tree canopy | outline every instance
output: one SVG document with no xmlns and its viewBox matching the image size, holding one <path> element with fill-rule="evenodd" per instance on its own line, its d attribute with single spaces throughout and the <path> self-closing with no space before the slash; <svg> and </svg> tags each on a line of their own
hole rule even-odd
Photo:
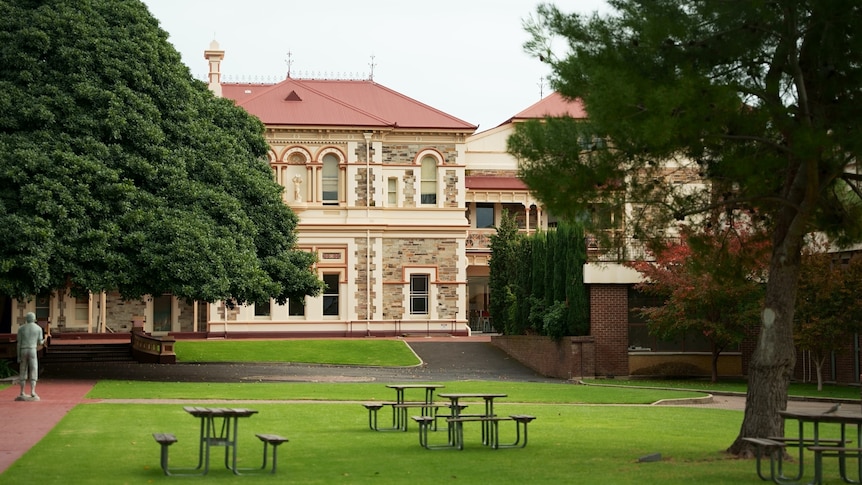
<svg viewBox="0 0 862 485">
<path fill-rule="evenodd" d="M 282 188 L 275 183 L 265 158 L 267 148 L 261 122 L 227 100 L 215 98 L 201 81 L 194 80 L 156 21 L 140 1 L 94 0 L 0 1 L 0 185 L 0 224 L 5 230 L 0 242 L 0 293 L 20 298 L 71 285 L 77 291 L 117 290 L 126 298 L 165 293 L 201 301 L 232 299 L 240 303 L 318 294 L 322 285 L 312 271 L 313 255 L 296 249 L 296 217 L 282 201 Z"/>
<path fill-rule="evenodd" d="M 712 356 L 711 369 L 712 383 L 718 380 L 718 359 L 722 352 L 739 344 L 756 324 L 763 297 L 762 283 L 767 259 L 768 244 L 762 235 L 747 227 L 711 228 L 699 233 L 684 227 L 679 239 L 667 240 L 651 249 L 656 261 L 637 261 L 629 264 L 647 279 L 636 285 L 637 289 L 647 294 L 665 298 L 665 305 L 641 309 L 641 313 L 648 319 L 650 333 L 664 339 L 676 339 L 691 333 L 701 334 L 710 344 Z"/>
<path fill-rule="evenodd" d="M 783 432 L 783 421 L 777 412 L 786 405 L 788 384 L 795 365 L 792 325 L 804 235 L 817 230 L 826 232 L 840 243 L 859 240 L 862 235 L 862 193 L 857 163 L 862 143 L 857 131 L 862 109 L 862 8 L 858 2 L 825 0 L 754 0 L 743 2 L 688 0 L 608 0 L 614 13 L 586 16 L 565 13 L 550 5 L 541 6 L 525 24 L 532 37 L 525 48 L 552 67 L 551 85 L 567 98 L 583 100 L 589 118 L 583 121 L 561 118 L 521 124 L 509 141 L 509 151 L 521 159 L 524 179 L 555 214 L 575 214 L 589 203 L 628 204 L 626 230 L 635 233 L 667 228 L 667 221 L 708 222 L 713 218 L 691 216 L 717 210 L 760 220 L 770 230 L 772 249 L 758 344 L 749 366 L 749 388 L 740 436 L 773 436 Z M 751 451 L 739 438 L 729 449 L 736 454 Z M 692 183 L 671 183 L 703 180 L 703 190 L 691 190 Z"/>
<path fill-rule="evenodd" d="M 808 352 L 816 370 L 817 388 L 821 391 L 823 383 L 822 368 L 826 360 L 835 352 L 850 348 L 854 338 L 862 326 L 862 300 L 858 296 L 859 289 L 862 285 L 862 257 L 853 258 L 844 264 L 824 248 L 817 252 L 807 250 L 803 257 L 799 290 L 796 304 L 794 337 L 801 350 Z"/>
</svg>

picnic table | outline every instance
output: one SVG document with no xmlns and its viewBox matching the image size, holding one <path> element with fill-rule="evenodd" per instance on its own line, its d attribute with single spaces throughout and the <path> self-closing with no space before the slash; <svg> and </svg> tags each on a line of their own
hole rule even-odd
<svg viewBox="0 0 862 485">
<path fill-rule="evenodd" d="M 838 457 L 839 473 L 844 481 L 850 483 L 858 483 L 862 476 L 862 448 L 860 448 L 862 437 L 862 413 L 850 411 L 840 411 L 828 413 L 804 411 L 780 411 L 779 415 L 787 420 L 796 420 L 798 425 L 799 461 L 799 475 L 802 476 L 804 471 L 803 454 L 803 448 L 814 453 L 814 475 L 812 483 L 819 484 L 823 483 L 823 457 Z M 840 438 L 836 440 L 824 440 L 821 435 L 820 424 L 837 424 L 840 429 Z M 855 479 L 848 476 L 846 457 L 857 457 L 857 470 Z M 847 427 L 856 427 L 856 447 L 846 446 L 850 443 L 847 436 Z M 812 435 L 810 439 L 806 438 L 804 432 L 806 423 L 812 424 Z"/>
<path fill-rule="evenodd" d="M 168 462 L 168 451 L 170 446 L 178 441 L 173 433 L 153 433 L 153 437 L 161 447 L 161 467 L 166 475 L 177 475 L 181 476 L 198 475 L 205 475 L 209 472 L 210 462 L 210 447 L 215 446 L 221 446 L 225 448 L 225 466 L 235 474 L 240 474 L 237 464 L 238 422 L 240 418 L 245 418 L 257 414 L 256 410 L 241 408 L 217 408 L 186 406 L 183 410 L 200 420 L 199 449 L 199 454 L 197 466 L 193 468 L 178 468 L 170 469 Z M 265 443 L 264 454 L 264 468 L 266 465 L 266 445 L 276 446 L 288 440 L 274 435 L 257 435 Z M 273 448 L 273 473 L 275 469 L 275 448 Z"/>
<path fill-rule="evenodd" d="M 388 402 L 367 403 L 363 405 L 368 409 L 369 415 L 369 426 L 372 430 L 379 431 L 407 431 L 408 413 L 408 408 L 420 408 L 422 416 L 435 416 L 437 408 L 441 405 L 434 403 L 434 392 L 438 389 L 446 387 L 440 384 L 387 384 L 387 388 L 394 389 L 396 393 L 396 401 Z M 387 405 L 391 406 L 393 412 L 392 423 L 392 427 L 388 428 L 380 428 L 377 423 L 377 413 L 382 407 Z M 405 395 L 407 389 L 419 389 L 424 390 L 424 399 L 421 401 L 407 401 Z"/>
<path fill-rule="evenodd" d="M 236 474 L 239 474 L 237 463 L 238 423 L 240 418 L 248 418 L 259 411 L 243 408 L 215 408 L 186 406 L 183 410 L 200 420 L 199 460 L 197 468 L 200 469 L 203 461 L 203 475 L 209 471 L 210 450 L 211 446 L 225 446 L 225 466 Z"/>
<path fill-rule="evenodd" d="M 742 438 L 756 447 L 757 473 L 762 480 L 772 481 L 778 484 L 798 484 L 802 483 L 823 484 L 823 457 L 838 457 L 839 475 L 846 483 L 858 483 L 862 476 L 862 448 L 848 446 L 851 442 L 848 438 L 848 427 L 855 427 L 857 443 L 862 439 L 862 414 L 855 412 L 830 411 L 826 412 L 798 411 L 779 411 L 779 415 L 785 420 L 796 421 L 798 425 L 798 435 L 794 436 L 760 438 L 748 437 Z M 793 476 L 785 475 L 783 455 L 787 447 L 798 447 L 798 468 Z M 813 476 L 810 482 L 802 481 L 805 474 L 805 451 L 814 453 Z M 821 427 L 826 424 L 833 424 L 839 427 L 840 435 L 838 439 L 824 438 Z M 858 471 L 855 478 L 848 475 L 847 457 L 857 458 Z M 761 460 L 765 454 L 769 454 L 770 470 L 768 476 L 761 468 Z M 812 430 L 810 435 L 806 435 L 806 427 Z"/>
<path fill-rule="evenodd" d="M 452 435 L 451 444 L 456 447 L 463 448 L 463 424 L 470 418 L 481 423 L 483 445 L 493 446 L 498 443 L 497 431 L 498 427 L 498 421 L 494 419 L 496 415 L 494 411 L 494 400 L 498 398 L 505 398 L 508 394 L 498 393 L 448 393 L 439 395 L 439 397 L 449 399 L 451 403 L 452 415 L 447 421 L 451 428 L 450 434 Z M 463 410 L 465 406 L 461 405 L 461 400 L 472 398 L 484 400 L 484 413 L 464 415 Z"/>
</svg>

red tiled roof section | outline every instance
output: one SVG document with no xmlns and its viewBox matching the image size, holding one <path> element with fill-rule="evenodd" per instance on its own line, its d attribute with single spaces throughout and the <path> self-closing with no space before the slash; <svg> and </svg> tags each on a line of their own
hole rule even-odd
<svg viewBox="0 0 862 485">
<path fill-rule="evenodd" d="M 526 119 L 536 119 L 543 118 L 547 116 L 556 117 L 561 117 L 567 115 L 573 118 L 587 118 L 587 114 L 581 100 L 570 100 L 563 97 L 559 92 L 554 92 L 526 109 L 513 116 L 511 120 Z"/>
<path fill-rule="evenodd" d="M 528 188 L 521 179 L 516 177 L 494 176 L 465 176 L 465 185 L 467 189 L 478 190 L 528 190 Z"/>
<path fill-rule="evenodd" d="M 222 84 L 223 97 L 236 101 L 237 106 L 242 107 L 268 125 L 350 126 L 375 128 L 386 127 L 441 129 L 475 131 L 477 126 L 468 123 L 369 80 L 304 80 L 289 78 L 279 83 L 270 85 L 260 84 Z"/>
</svg>

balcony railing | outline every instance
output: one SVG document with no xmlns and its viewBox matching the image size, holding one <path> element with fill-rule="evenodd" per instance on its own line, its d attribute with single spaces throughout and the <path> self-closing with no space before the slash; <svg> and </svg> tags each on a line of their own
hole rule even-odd
<svg viewBox="0 0 862 485">
<path fill-rule="evenodd" d="M 616 231 L 607 233 L 585 236 L 585 242 L 587 253 L 587 260 L 593 262 L 614 262 L 619 263 L 644 259 L 649 260 L 653 259 L 646 246 L 645 241 L 629 236 L 625 236 L 621 232 Z M 485 251 L 490 250 L 491 236 L 497 233 L 494 229 L 475 229 L 469 231 L 466 243 L 466 250 Z"/>
</svg>

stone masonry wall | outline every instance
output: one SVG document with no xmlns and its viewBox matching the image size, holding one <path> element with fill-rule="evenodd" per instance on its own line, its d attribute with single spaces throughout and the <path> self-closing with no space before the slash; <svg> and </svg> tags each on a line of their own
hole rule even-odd
<svg viewBox="0 0 862 485">
<path fill-rule="evenodd" d="M 383 259 L 385 266 L 382 273 L 384 284 L 383 307 L 383 319 L 403 319 L 408 311 L 403 297 L 404 291 L 404 268 L 412 266 L 437 267 L 437 280 L 444 282 L 457 281 L 458 243 L 453 239 L 440 239 L 426 238 L 420 239 L 407 238 L 403 239 L 386 239 L 383 243 Z M 453 285 L 444 283 L 437 286 L 437 300 L 428 303 L 436 308 L 440 319 L 457 319 L 460 301 L 457 296 L 457 288 Z"/>
</svg>

